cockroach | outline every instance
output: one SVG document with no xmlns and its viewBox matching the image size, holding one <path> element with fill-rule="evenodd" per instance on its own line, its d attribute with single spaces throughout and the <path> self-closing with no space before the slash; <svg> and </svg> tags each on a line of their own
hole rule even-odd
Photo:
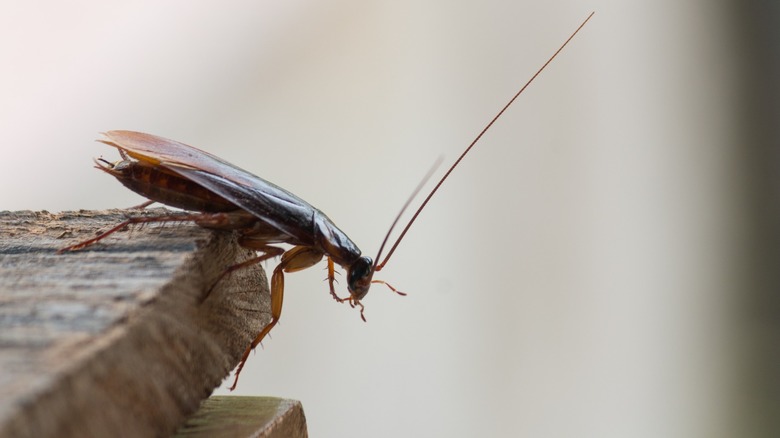
<svg viewBox="0 0 780 438">
<path fill-rule="evenodd" d="M 382 252 L 394 228 L 404 211 L 425 181 L 419 185 L 393 222 L 374 259 L 362 254 L 360 249 L 322 212 L 294 194 L 209 153 L 173 140 L 133 131 L 108 131 L 99 141 L 118 149 L 122 160 L 115 162 L 96 160 L 96 167 L 115 177 L 126 187 L 151 200 L 195 213 L 131 218 L 91 239 L 63 248 L 60 252 L 77 250 L 95 243 L 129 225 L 142 223 L 191 221 L 206 228 L 238 231 L 240 245 L 260 253 L 257 257 L 228 268 L 222 275 L 277 256 L 282 256 L 271 277 L 271 321 L 264 327 L 245 351 L 237 369 L 231 390 L 236 387 L 239 375 L 251 352 L 278 322 L 281 315 L 284 289 L 284 274 L 309 268 L 326 258 L 330 294 L 337 301 L 359 307 L 364 320 L 362 302 L 372 283 L 382 283 L 401 296 L 405 294 L 383 281 L 373 279 L 374 273 L 382 270 L 420 213 L 450 174 L 483 135 L 586 24 L 595 13 L 591 13 L 568 38 L 489 122 L 447 171 L 423 201 L 382 260 Z M 342 299 L 335 291 L 335 263 L 346 271 L 348 296 Z M 286 251 L 274 244 L 289 244 L 293 247 Z"/>
</svg>

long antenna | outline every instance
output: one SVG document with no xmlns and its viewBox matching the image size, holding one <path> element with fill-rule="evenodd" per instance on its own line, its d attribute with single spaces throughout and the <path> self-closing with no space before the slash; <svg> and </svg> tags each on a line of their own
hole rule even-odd
<svg viewBox="0 0 780 438">
<path fill-rule="evenodd" d="M 443 160 L 443 159 L 440 155 L 423 178 L 418 184 L 406 201 L 392 223 L 383 241 L 379 248 L 378 252 L 374 260 L 379 260 L 383 250 L 394 228 L 397 224 L 401 217 L 412 201 L 431 177 Z"/>
<path fill-rule="evenodd" d="M 596 12 L 592 12 L 557 50 L 536 72 L 482 130 L 459 157 L 432 190 L 412 217 L 395 242 L 381 263 L 377 260 L 375 271 L 380 271 L 386 264 L 405 235 L 417 218 L 421 212 L 442 184 L 472 148 L 481 138 L 485 133 L 503 114 L 536 78 L 564 48 L 585 25 Z"/>
</svg>

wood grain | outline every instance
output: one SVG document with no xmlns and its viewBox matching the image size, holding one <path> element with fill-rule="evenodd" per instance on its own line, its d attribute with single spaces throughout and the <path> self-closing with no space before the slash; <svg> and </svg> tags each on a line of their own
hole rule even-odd
<svg viewBox="0 0 780 438">
<path fill-rule="evenodd" d="M 180 429 L 174 438 L 226 438 L 243 437 L 266 438 L 304 438 L 308 436 L 305 417 L 301 403 L 297 401 L 268 397 L 222 396 L 215 396 L 204 401 L 198 412 L 188 419 L 187 423 Z"/>
<path fill-rule="evenodd" d="M 169 436 L 228 375 L 251 340 L 270 319 L 267 281 L 261 266 L 236 271 L 219 282 L 204 302 L 205 293 L 226 267 L 251 257 L 253 253 L 238 246 L 232 233 L 212 232 L 187 223 L 145 226 L 118 233 L 84 250 L 58 255 L 55 250 L 87 238 L 124 220 L 129 210 L 62 212 L 0 212 L 0 391 L 0 437 Z M 132 212 L 138 215 L 160 215 L 159 209 Z"/>
</svg>

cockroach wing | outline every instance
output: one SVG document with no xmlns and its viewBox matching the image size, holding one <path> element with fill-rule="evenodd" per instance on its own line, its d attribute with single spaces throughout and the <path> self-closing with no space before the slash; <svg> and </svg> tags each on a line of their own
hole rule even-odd
<svg viewBox="0 0 780 438">
<path fill-rule="evenodd" d="M 285 205 L 308 213 L 311 221 L 311 211 L 316 209 L 307 202 L 288 191 L 216 156 L 186 144 L 145 133 L 130 131 L 109 131 L 104 134 L 106 139 L 100 141 L 123 151 L 133 158 L 146 163 L 163 166 L 207 188 L 217 194 L 223 195 L 221 186 L 227 187 L 226 181 L 230 181 L 239 186 L 243 186 L 245 194 L 240 198 L 256 197 L 266 201 L 270 206 L 280 202 Z M 251 210 L 237 203 L 241 207 L 251 212 Z"/>
<path fill-rule="evenodd" d="M 250 174 L 242 176 L 246 178 L 253 177 L 257 180 L 251 185 L 239 184 L 222 176 L 196 169 L 171 163 L 162 162 L 160 165 L 205 188 L 223 197 L 242 209 L 250 213 L 263 222 L 291 237 L 286 243 L 317 247 L 340 264 L 349 264 L 361 255 L 360 249 L 322 212 L 289 192 Z"/>
<path fill-rule="evenodd" d="M 282 188 L 209 153 L 182 143 L 145 133 L 117 130 L 104 133 L 106 138 L 101 142 L 119 149 L 137 160 L 166 168 L 195 183 L 223 197 L 267 224 L 290 236 L 288 243 L 319 247 L 341 261 L 353 259 L 360 255 L 360 250 L 326 215 L 302 199 Z"/>
<path fill-rule="evenodd" d="M 164 162 L 182 165 L 201 170 L 216 175 L 220 175 L 237 183 L 251 186 L 260 180 L 267 185 L 274 185 L 214 155 L 207 152 L 180 142 L 149 134 L 133 131 L 115 130 L 103 133 L 106 139 L 98 140 L 108 145 L 124 151 L 134 159 L 151 164 L 158 165 Z M 289 196 L 304 204 L 309 204 L 289 192 Z"/>
<path fill-rule="evenodd" d="M 284 190 L 257 177 L 252 185 L 238 183 L 228 178 L 205 171 L 182 166 L 176 163 L 161 162 L 160 165 L 201 186 L 223 197 L 242 209 L 250 213 L 260 220 L 294 238 L 290 243 L 310 246 L 314 244 L 311 226 L 314 216 L 320 214 L 315 208 Z"/>
</svg>

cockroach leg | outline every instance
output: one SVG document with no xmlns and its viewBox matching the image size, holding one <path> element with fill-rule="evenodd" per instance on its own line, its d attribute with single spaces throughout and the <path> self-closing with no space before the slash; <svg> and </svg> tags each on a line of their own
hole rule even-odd
<svg viewBox="0 0 780 438">
<path fill-rule="evenodd" d="M 150 205 L 156 202 L 156 201 L 149 200 L 147 201 L 142 203 L 135 206 L 129 207 L 129 209 L 134 210 L 142 210 L 144 209 Z"/>
<path fill-rule="evenodd" d="M 347 299 L 349 300 L 350 304 L 353 308 L 357 306 L 360 310 L 360 316 L 363 321 L 363 322 L 367 322 L 366 317 L 365 319 L 364 312 L 365 308 L 363 304 L 358 300 L 354 299 L 351 297 Z"/>
<path fill-rule="evenodd" d="M 247 247 L 250 249 L 264 253 L 260 256 L 254 257 L 243 262 L 230 266 L 224 270 L 214 282 L 201 300 L 201 303 L 205 301 L 210 295 L 214 288 L 229 274 L 237 270 L 249 267 L 253 265 L 278 256 L 284 254 L 284 249 L 272 246 L 264 246 L 260 247 Z"/>
<path fill-rule="evenodd" d="M 183 222 L 200 220 L 207 216 L 215 216 L 219 214 L 187 214 L 171 215 L 151 217 L 135 217 L 129 218 L 109 230 L 99 234 L 95 237 L 61 249 L 57 251 L 57 255 L 66 252 L 79 250 L 96 243 L 105 238 L 129 226 L 137 224 L 142 224 L 158 222 Z"/>
<path fill-rule="evenodd" d="M 290 273 L 309 268 L 319 262 L 323 258 L 323 253 L 311 247 L 301 246 L 296 246 L 282 254 L 280 263 L 274 270 L 271 280 L 271 321 L 264 327 L 251 344 L 245 351 L 237 368 L 234 382 L 230 389 L 231 391 L 235 389 L 237 384 L 239 375 L 245 364 L 250 354 L 262 341 L 265 337 L 278 322 L 281 315 L 284 291 L 284 272 Z"/>
<path fill-rule="evenodd" d="M 355 308 L 356 306 L 360 308 L 360 316 L 363 321 L 366 322 L 366 319 L 364 315 L 364 305 L 358 300 L 354 298 L 351 294 L 346 298 L 341 298 L 336 294 L 334 285 L 335 281 L 335 276 L 336 272 L 333 260 L 329 256 L 327 259 L 327 267 L 328 273 L 329 289 L 330 293 L 335 300 L 340 303 L 348 302 L 351 307 Z"/>
<path fill-rule="evenodd" d="M 335 269 L 335 265 L 332 259 L 329 256 L 327 259 L 327 265 L 329 288 L 330 293 L 336 302 L 342 303 L 349 300 L 349 298 L 342 298 L 338 296 L 335 290 L 335 281 L 336 283 L 335 276 L 336 272 Z"/>
</svg>

